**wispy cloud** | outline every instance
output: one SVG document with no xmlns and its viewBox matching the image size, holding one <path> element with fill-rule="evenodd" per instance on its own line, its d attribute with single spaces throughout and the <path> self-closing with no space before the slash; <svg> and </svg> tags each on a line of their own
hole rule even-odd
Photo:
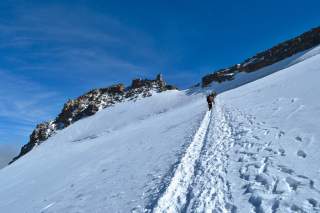
<svg viewBox="0 0 320 213">
<path fill-rule="evenodd" d="M 51 74 L 60 73 L 63 69 L 69 71 L 65 74 L 85 73 L 89 72 L 93 74 L 108 76 L 109 74 L 114 75 L 114 73 L 120 74 L 135 75 L 139 72 L 148 75 L 148 67 L 151 73 L 155 63 L 161 63 L 164 57 L 159 57 L 159 53 L 153 47 L 153 40 L 146 34 L 129 27 L 106 15 L 80 8 L 72 8 L 73 12 L 66 8 L 57 6 L 46 8 L 27 8 L 23 7 L 16 10 L 13 19 L 0 24 L 0 28 L 1 32 L 0 39 L 4 41 L 0 48 L 9 48 L 24 52 L 17 61 L 20 69 L 25 70 L 29 70 L 50 69 Z M 15 56 L 10 54 L 6 59 L 13 61 Z"/>
<path fill-rule="evenodd" d="M 61 96 L 55 92 L 53 92 L 34 82 L 23 77 L 11 74 L 3 70 L 0 70 L 0 83 L 1 87 L 0 92 L 0 144 L 7 143 L 13 143 L 17 146 L 27 142 L 28 137 L 35 125 L 35 124 L 52 118 L 57 112 L 58 107 L 56 102 L 62 102 Z"/>
<path fill-rule="evenodd" d="M 4 71 L 5 70 L 0 70 L 0 83 L 1 87 L 0 94 L 0 118 L 13 118 L 18 119 L 24 121 L 32 121 L 47 118 L 50 114 L 48 111 L 48 102 L 46 103 L 44 102 L 58 96 L 56 92 L 49 91 L 40 85 L 36 83 L 26 79 L 21 76 L 10 74 Z"/>
<path fill-rule="evenodd" d="M 0 70 L 0 86 L 1 84 L 0 93 L 0 168 L 8 163 L 17 152 L 21 145 L 27 142 L 29 134 L 30 134 L 36 123 L 51 118 L 56 107 L 53 102 L 59 98 L 55 92 L 51 92 L 36 83 L 22 77 L 11 74 L 3 70 Z"/>
<path fill-rule="evenodd" d="M 58 109 L 56 102 L 62 102 L 61 98 L 55 93 L 47 90 L 41 86 L 33 82 L 23 78 L 5 73 L 4 71 L 0 70 L 0 86 L 1 84 L 0 93 L 0 169 L 8 163 L 13 157 L 17 155 L 20 148 L 23 144 L 27 143 L 30 134 L 36 123 L 52 118 Z"/>
<path fill-rule="evenodd" d="M 93 87 L 106 86 L 121 79 L 128 81 L 136 76 L 149 77 L 159 71 L 154 68 L 164 60 L 155 49 L 153 39 L 148 35 L 126 25 L 107 15 L 75 6 L 69 9 L 67 6 L 51 5 L 45 7 L 23 4 L 18 4 L 9 11 L 9 18 L 0 19 L 0 143 L 18 142 L 19 144 L 26 143 L 29 135 L 36 124 L 45 120 L 52 119 L 56 116 L 66 99 L 74 97 Z"/>
</svg>

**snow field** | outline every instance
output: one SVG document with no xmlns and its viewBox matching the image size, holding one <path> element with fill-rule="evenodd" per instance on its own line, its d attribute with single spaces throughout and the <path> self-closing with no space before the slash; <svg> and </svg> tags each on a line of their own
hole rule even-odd
<svg viewBox="0 0 320 213">
<path fill-rule="evenodd" d="M 234 81 L 213 85 L 208 90 L 180 91 L 168 91 L 134 102 L 122 103 L 101 111 L 95 115 L 81 120 L 61 131 L 11 165 L 0 170 L 0 212 L 18 213 L 23 212 L 29 213 L 40 212 L 46 213 L 63 212 L 73 213 L 90 212 L 243 212 L 269 213 L 280 212 L 320 212 L 320 142 L 320 102 L 318 96 L 320 92 L 320 61 L 319 46 L 254 73 L 243 73 Z M 215 88 L 224 93 L 219 94 L 212 112 L 208 113 L 204 94 Z"/>
</svg>

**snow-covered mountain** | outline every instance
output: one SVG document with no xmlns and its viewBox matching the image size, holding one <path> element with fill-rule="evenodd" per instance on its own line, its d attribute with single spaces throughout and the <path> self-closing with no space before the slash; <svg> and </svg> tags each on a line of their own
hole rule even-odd
<svg viewBox="0 0 320 213">
<path fill-rule="evenodd" d="M 186 90 L 149 90 L 148 97 L 138 96 L 133 100 L 120 101 L 110 107 L 102 107 L 95 111 L 94 115 L 83 117 L 62 128 L 58 128 L 40 145 L 35 144 L 26 155 L 21 155 L 19 159 L 0 171 L 0 212 L 145 212 L 320 212 L 320 169 L 319 165 L 320 135 L 320 102 L 318 98 L 320 87 L 318 80 L 320 76 L 320 46 L 314 46 L 251 72 L 237 72 L 230 81 L 217 82 L 213 81 L 204 88 L 196 87 Z M 205 95 L 213 90 L 219 92 L 212 111 L 207 112 Z"/>
<path fill-rule="evenodd" d="M 69 100 L 63 107 L 60 114 L 53 120 L 44 122 L 37 125 L 30 136 L 29 142 L 22 147 L 20 153 L 9 163 L 12 163 L 30 151 L 36 146 L 40 144 L 56 133 L 56 131 L 61 130 L 81 119 L 93 115 L 100 110 L 113 106 L 115 104 L 127 101 L 135 101 L 142 97 L 149 97 L 155 92 L 162 92 L 168 90 L 176 89 L 176 87 L 165 83 L 161 74 L 158 74 L 155 80 L 141 79 L 134 79 L 129 87 L 126 87 L 122 84 L 118 84 L 105 88 L 95 89 L 73 100 Z"/>
</svg>

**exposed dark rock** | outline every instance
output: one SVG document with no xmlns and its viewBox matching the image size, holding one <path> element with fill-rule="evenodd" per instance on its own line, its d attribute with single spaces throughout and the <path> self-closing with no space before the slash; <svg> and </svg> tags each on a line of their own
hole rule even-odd
<svg viewBox="0 0 320 213">
<path fill-rule="evenodd" d="M 144 81 L 140 78 L 138 79 L 134 79 L 132 82 L 131 88 L 132 87 L 133 88 L 137 88 L 141 87 L 144 83 Z"/>
<path fill-rule="evenodd" d="M 105 92 L 116 94 L 120 94 L 125 92 L 125 86 L 122 84 L 118 84 L 111 86 L 112 87 L 104 88 L 100 89 L 101 94 L 102 93 L 107 93 Z"/>
<path fill-rule="evenodd" d="M 279 44 L 263 52 L 261 52 L 239 64 L 233 66 L 226 69 L 222 69 L 215 72 L 207 75 L 202 78 L 202 86 L 204 87 L 208 86 L 211 82 L 216 82 L 220 83 L 224 81 L 232 80 L 237 73 L 242 72 L 252 72 L 262 68 L 280 61 L 300 52 L 304 51 L 313 47 L 320 44 L 320 26 L 305 33 L 304 33 L 297 37 Z"/>
<path fill-rule="evenodd" d="M 95 89 L 73 100 L 69 100 L 65 103 L 61 112 L 55 120 L 38 124 L 30 136 L 29 142 L 22 147 L 19 155 L 10 162 L 11 163 L 27 153 L 35 147 L 35 146 L 40 144 L 47 139 L 57 131 L 62 129 L 85 117 L 93 115 L 100 110 L 121 102 L 129 100 L 136 100 L 141 97 L 142 98 L 152 96 L 152 92 L 161 92 L 163 91 L 177 89 L 175 86 L 170 85 L 166 85 L 161 74 L 158 74 L 155 80 L 141 79 L 135 79 L 130 87 L 126 88 L 122 83 L 105 88 Z"/>
<path fill-rule="evenodd" d="M 156 78 L 156 80 L 159 84 L 160 88 L 163 89 L 165 88 L 166 84 L 163 78 L 162 74 L 158 74 Z M 169 84 L 168 86 L 170 86 Z M 174 89 L 176 89 L 175 87 Z"/>
<path fill-rule="evenodd" d="M 202 79 L 202 84 L 205 86 L 209 85 L 212 81 L 214 81 L 220 83 L 229 80 L 233 80 L 235 74 L 231 72 L 229 71 L 231 70 L 221 70 L 212 74 L 204 76 Z"/>
<path fill-rule="evenodd" d="M 29 142 L 22 147 L 20 152 L 19 155 L 14 158 L 13 159 L 9 164 L 13 162 L 22 156 L 27 153 L 33 148 L 37 145 L 38 145 L 43 141 L 47 139 L 48 137 L 52 135 L 56 128 L 54 122 L 52 121 L 48 122 L 44 122 L 37 125 L 30 136 Z"/>
<path fill-rule="evenodd" d="M 176 86 L 172 85 L 165 85 L 164 88 L 164 90 L 174 90 L 178 89 Z"/>
</svg>

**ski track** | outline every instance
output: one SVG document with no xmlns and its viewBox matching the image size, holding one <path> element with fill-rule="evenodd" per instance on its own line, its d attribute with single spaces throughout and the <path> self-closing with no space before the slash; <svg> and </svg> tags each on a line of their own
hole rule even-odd
<svg viewBox="0 0 320 213">
<path fill-rule="evenodd" d="M 287 165 L 281 165 L 281 158 L 286 157 L 286 151 L 281 144 L 281 140 L 286 137 L 286 133 L 278 127 L 269 126 L 264 122 L 257 122 L 255 117 L 230 106 L 226 106 L 217 101 L 212 112 L 206 113 L 200 127 L 196 133 L 192 142 L 187 149 L 178 166 L 166 190 L 158 200 L 153 212 L 157 213 L 194 212 L 213 212 L 217 213 L 232 212 L 253 212 L 258 213 L 271 212 L 320 212 L 320 202 L 314 198 L 319 196 L 320 190 L 314 186 L 315 181 L 309 177 L 297 173 Z M 291 202 L 295 195 L 300 192 L 308 197 L 295 203 Z M 300 149 L 297 153 L 297 157 L 302 159 L 308 156 Z M 233 196 L 238 196 L 236 203 Z M 295 140 L 303 140 L 297 136 Z M 305 192 L 312 191 L 311 195 Z"/>
</svg>

